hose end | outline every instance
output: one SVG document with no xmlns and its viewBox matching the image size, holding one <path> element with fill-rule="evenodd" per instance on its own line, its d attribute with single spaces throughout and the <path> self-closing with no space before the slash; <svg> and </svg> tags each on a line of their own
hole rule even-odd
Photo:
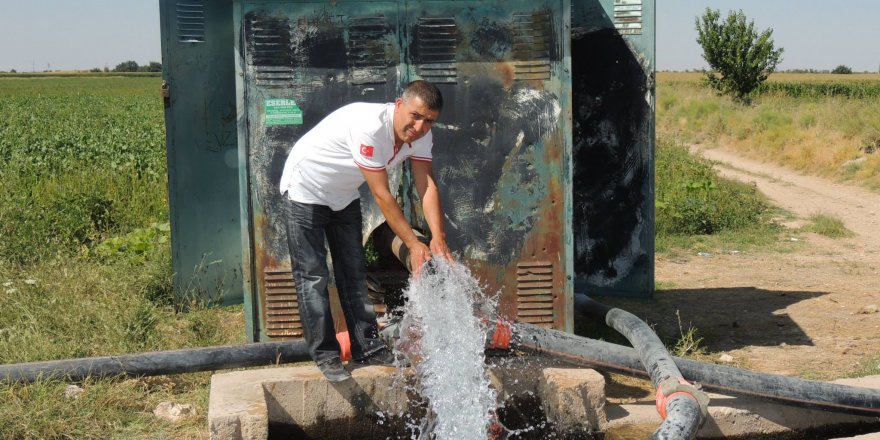
<svg viewBox="0 0 880 440">
<path fill-rule="evenodd" d="M 667 416 L 666 411 L 667 404 L 674 396 L 681 395 L 685 395 L 692 398 L 698 403 L 700 410 L 700 425 L 705 422 L 708 416 L 708 407 L 710 400 L 709 396 L 701 390 L 699 384 L 692 384 L 681 378 L 669 378 L 659 384 L 656 394 L 656 406 L 661 418 L 665 420 Z"/>
</svg>

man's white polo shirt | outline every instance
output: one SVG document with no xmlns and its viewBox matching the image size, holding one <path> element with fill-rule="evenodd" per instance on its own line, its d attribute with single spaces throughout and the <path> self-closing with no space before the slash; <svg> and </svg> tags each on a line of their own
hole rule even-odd
<svg viewBox="0 0 880 440">
<path fill-rule="evenodd" d="M 398 165 L 406 159 L 431 161 L 432 135 L 430 131 L 423 137 L 411 143 L 403 145 L 397 152 L 394 148 L 393 119 L 394 104 L 353 103 L 334 111 L 296 142 L 286 161 L 280 184 L 281 194 L 286 192 L 291 200 L 304 203 L 325 205 L 338 212 L 359 197 L 358 189 L 365 180 L 361 170 L 378 171 Z"/>
</svg>

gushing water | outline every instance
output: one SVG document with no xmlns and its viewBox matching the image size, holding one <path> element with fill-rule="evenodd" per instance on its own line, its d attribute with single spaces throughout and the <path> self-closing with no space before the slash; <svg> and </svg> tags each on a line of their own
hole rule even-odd
<svg viewBox="0 0 880 440">
<path fill-rule="evenodd" d="M 496 303 L 483 295 L 478 283 L 464 265 L 435 258 L 432 267 L 423 268 L 420 278 L 410 280 L 410 284 L 405 293 L 408 298 L 402 323 L 401 337 L 394 350 L 403 355 L 412 363 L 419 385 L 418 390 L 427 401 L 429 413 L 422 425 L 421 438 L 433 438 L 439 440 L 486 440 L 496 404 L 496 391 L 491 388 L 485 360 L 486 323 L 480 318 L 493 316 Z"/>
</svg>

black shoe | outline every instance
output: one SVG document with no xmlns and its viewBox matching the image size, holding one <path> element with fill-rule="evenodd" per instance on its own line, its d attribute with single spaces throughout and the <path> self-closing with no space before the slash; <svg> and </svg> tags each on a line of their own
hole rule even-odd
<svg viewBox="0 0 880 440">
<path fill-rule="evenodd" d="M 393 365 L 395 360 L 393 353 L 387 349 L 383 348 L 363 358 L 352 361 L 360 365 Z"/>
<path fill-rule="evenodd" d="M 333 359 L 331 360 L 317 365 L 320 370 L 328 381 L 332 383 L 337 383 L 342 382 L 351 378 L 351 374 L 345 369 L 339 359 Z"/>
</svg>

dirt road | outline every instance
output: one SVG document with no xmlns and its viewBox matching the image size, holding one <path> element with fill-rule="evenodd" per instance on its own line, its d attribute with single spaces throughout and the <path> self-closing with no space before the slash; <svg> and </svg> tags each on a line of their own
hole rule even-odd
<svg viewBox="0 0 880 440">
<path fill-rule="evenodd" d="M 734 357 L 734 364 L 762 371 L 820 379 L 831 379 L 853 374 L 871 362 L 880 363 L 880 263 L 880 194 L 803 175 L 775 166 L 744 159 L 723 149 L 696 149 L 707 158 L 719 163 L 715 166 L 723 176 L 753 183 L 777 205 L 791 212 L 795 218 L 784 223 L 792 230 L 781 238 L 791 242 L 794 251 L 785 253 L 748 253 L 732 249 L 715 251 L 709 256 L 693 256 L 657 259 L 656 280 L 675 287 L 657 294 L 657 302 L 615 300 L 615 304 L 645 318 L 662 337 L 673 338 L 680 334 L 676 311 L 680 312 L 682 324 L 696 327 L 715 357 L 725 353 Z M 814 213 L 826 213 L 840 218 L 855 235 L 851 238 L 833 239 L 797 230 Z"/>
</svg>

